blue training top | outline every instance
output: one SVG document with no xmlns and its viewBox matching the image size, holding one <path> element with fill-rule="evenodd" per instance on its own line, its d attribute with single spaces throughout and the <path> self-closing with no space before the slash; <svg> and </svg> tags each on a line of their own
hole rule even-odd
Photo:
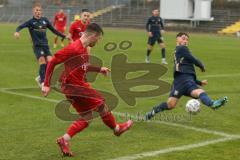
<svg viewBox="0 0 240 160">
<path fill-rule="evenodd" d="M 163 21 L 161 17 L 157 16 L 158 17 L 153 16 L 149 18 L 146 24 L 146 28 L 147 32 L 158 33 L 160 33 L 160 30 L 164 29 Z"/>
<path fill-rule="evenodd" d="M 55 34 L 63 38 L 66 36 L 56 30 L 52 25 L 49 20 L 45 17 L 41 17 L 40 19 L 37 19 L 33 17 L 33 18 L 20 25 L 16 28 L 16 32 L 18 32 L 24 28 L 28 28 L 33 42 L 34 47 L 35 46 L 46 46 L 48 45 L 47 34 L 46 36 L 47 28 L 49 29 Z"/>
</svg>

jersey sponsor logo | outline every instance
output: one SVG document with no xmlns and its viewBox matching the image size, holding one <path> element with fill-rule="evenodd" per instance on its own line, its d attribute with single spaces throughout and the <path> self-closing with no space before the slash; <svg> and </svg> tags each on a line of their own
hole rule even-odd
<svg viewBox="0 0 240 160">
<path fill-rule="evenodd" d="M 44 28 L 35 29 L 37 28 L 33 29 L 35 31 L 42 32 L 46 32 L 46 29 Z"/>
<path fill-rule="evenodd" d="M 174 94 L 176 97 L 179 93 L 179 91 L 175 90 L 174 93 Z"/>
<path fill-rule="evenodd" d="M 81 67 L 82 70 L 86 71 L 89 64 L 90 63 L 84 63 Z"/>
<path fill-rule="evenodd" d="M 184 59 L 184 58 L 183 56 L 180 60 L 180 63 L 183 63 Z"/>
</svg>

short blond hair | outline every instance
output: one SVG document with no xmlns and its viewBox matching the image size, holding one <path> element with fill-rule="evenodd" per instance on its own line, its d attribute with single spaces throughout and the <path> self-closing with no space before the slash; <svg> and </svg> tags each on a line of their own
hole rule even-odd
<svg viewBox="0 0 240 160">
<path fill-rule="evenodd" d="M 42 7 L 41 3 L 37 2 L 33 4 L 32 8 L 33 8 L 37 7 L 42 8 Z"/>
</svg>

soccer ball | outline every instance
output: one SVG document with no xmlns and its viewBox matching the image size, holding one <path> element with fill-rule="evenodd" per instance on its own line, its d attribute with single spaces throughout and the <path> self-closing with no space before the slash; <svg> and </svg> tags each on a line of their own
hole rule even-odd
<svg viewBox="0 0 240 160">
<path fill-rule="evenodd" d="M 186 112 L 193 114 L 198 114 L 196 113 L 200 112 L 200 102 L 199 101 L 195 99 L 190 99 L 192 100 L 188 100 L 186 104 Z"/>
</svg>

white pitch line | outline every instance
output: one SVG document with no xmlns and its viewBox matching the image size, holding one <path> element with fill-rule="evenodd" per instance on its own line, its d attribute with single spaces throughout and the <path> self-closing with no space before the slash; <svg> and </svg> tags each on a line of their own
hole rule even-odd
<svg viewBox="0 0 240 160">
<path fill-rule="evenodd" d="M 152 122 L 163 124 L 170 126 L 176 127 L 180 127 L 186 129 L 197 131 L 204 133 L 212 134 L 224 137 L 236 138 L 240 138 L 240 135 L 235 135 L 229 134 L 222 132 L 211 130 L 210 130 L 203 128 L 199 128 L 191 126 L 187 126 L 182 124 L 174 123 L 167 122 L 161 121 L 154 121 Z"/>
<path fill-rule="evenodd" d="M 205 141 L 198 143 L 186 145 L 184 145 L 176 147 L 172 147 L 155 151 L 144 152 L 137 154 L 135 154 L 127 156 L 120 157 L 112 159 L 109 160 L 135 160 L 144 158 L 157 156 L 163 154 L 174 152 L 184 151 L 192 149 L 206 146 L 218 143 L 223 142 L 234 140 L 236 140 L 240 138 L 226 137 L 224 138 L 223 138 L 212 140 Z"/>
<path fill-rule="evenodd" d="M 60 100 L 53 99 L 42 97 L 30 95 L 29 94 L 19 93 L 11 91 L 10 91 L 7 89 L 2 88 L 1 90 L 0 88 L 0 92 L 14 95 L 25 97 L 29 98 L 36 99 L 40 100 L 45 101 L 56 103 L 60 101 Z"/>
<path fill-rule="evenodd" d="M 211 134 L 219 136 L 234 138 L 240 138 L 240 135 L 235 135 L 229 134 L 222 132 L 218 131 L 210 130 L 203 128 L 199 128 L 191 126 L 182 125 L 182 124 L 168 122 L 160 121 L 148 121 L 149 124 L 149 122 L 158 123 L 170 126 L 183 128 L 186 129 L 195 131 L 205 133 Z M 0 89 L 0 92 L 15 95 L 30 98 L 45 101 L 56 103 L 57 103 L 62 100 L 60 100 L 52 99 L 43 97 L 35 96 L 27 94 L 14 92 L 12 91 L 8 91 L 9 87 L 8 89 L 5 88 L 6 89 L 1 88 L 3 89 Z M 125 116 L 125 114 L 124 113 L 116 112 L 112 112 L 116 115 L 123 116 L 121 115 Z M 131 115 L 131 118 L 135 119 L 133 120 L 138 120 L 139 118 Z"/>
</svg>

